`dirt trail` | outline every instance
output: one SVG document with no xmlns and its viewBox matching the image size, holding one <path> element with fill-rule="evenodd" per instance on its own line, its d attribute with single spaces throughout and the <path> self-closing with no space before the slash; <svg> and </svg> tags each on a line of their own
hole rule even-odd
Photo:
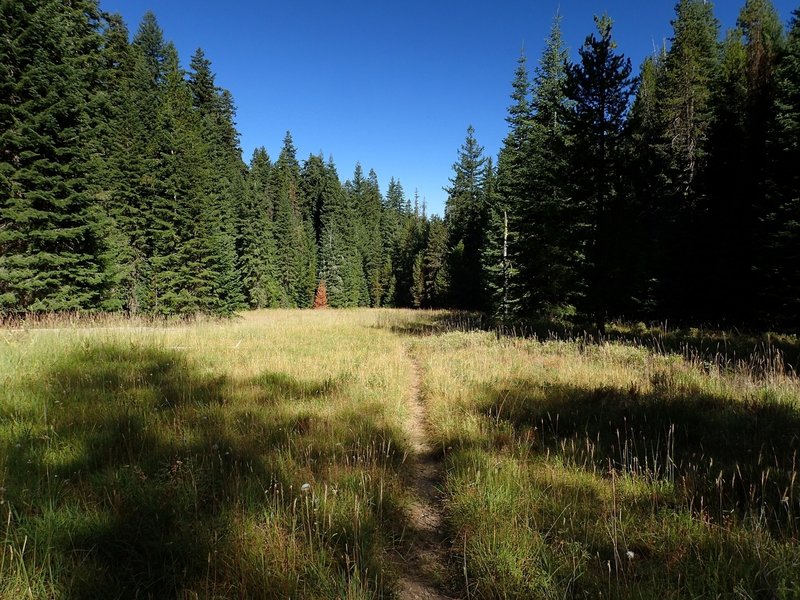
<svg viewBox="0 0 800 600">
<path fill-rule="evenodd" d="M 403 564 L 403 572 L 399 581 L 398 597 L 402 600 L 451 600 L 450 596 L 442 594 L 439 590 L 446 578 L 446 567 L 448 556 L 448 547 L 443 528 L 443 511 L 438 487 L 443 477 L 443 462 L 429 442 L 426 427 L 426 410 L 421 397 L 422 386 L 420 365 L 414 357 L 410 356 L 413 369 L 413 379 L 408 393 L 410 413 L 408 428 L 411 440 L 411 450 L 407 460 L 412 480 L 412 487 L 415 497 L 409 510 L 410 534 L 410 548 Z"/>
</svg>

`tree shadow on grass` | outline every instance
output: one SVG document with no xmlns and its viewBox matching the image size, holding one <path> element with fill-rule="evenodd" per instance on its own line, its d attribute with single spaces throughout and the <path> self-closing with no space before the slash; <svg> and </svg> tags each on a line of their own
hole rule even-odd
<svg viewBox="0 0 800 600">
<path fill-rule="evenodd" d="M 390 319 L 385 322 L 381 321 L 376 327 L 385 329 L 402 336 L 425 337 L 440 335 L 455 331 L 491 330 L 491 321 L 481 313 L 457 311 L 419 311 L 411 321 Z"/>
<path fill-rule="evenodd" d="M 610 471 L 672 481 L 680 491 L 683 501 L 721 521 L 733 512 L 742 516 L 762 515 L 777 534 L 797 536 L 800 524 L 800 484 L 797 480 L 800 445 L 800 411 L 792 405 L 778 402 L 739 401 L 685 386 L 663 388 L 644 393 L 637 388 L 602 387 L 592 388 L 567 384 L 543 383 L 521 379 L 483 389 L 482 396 L 488 399 L 479 410 L 497 423 L 504 423 L 511 427 L 518 439 L 529 441 L 534 450 L 560 456 L 565 462 L 601 473 Z"/>
<path fill-rule="evenodd" d="M 385 523 L 374 522 L 374 540 L 354 540 L 361 532 L 346 532 L 325 541 L 328 571 L 309 573 L 307 581 L 299 582 L 300 574 L 283 571 L 262 574 L 261 588 L 243 589 L 244 584 L 226 576 L 241 554 L 229 537 L 234 518 L 265 513 L 265 489 L 296 490 L 276 497 L 283 510 L 292 512 L 300 485 L 297 475 L 323 473 L 330 458 L 325 451 L 293 454 L 292 448 L 310 447 L 324 437 L 326 425 L 310 415 L 280 407 L 281 400 L 322 398 L 342 385 L 342 380 L 302 381 L 280 373 L 265 373 L 249 381 L 237 382 L 213 375 L 177 352 L 135 346 L 107 344 L 81 348 L 57 361 L 44 373 L 19 384 L 39 403 L 47 406 L 47 420 L 18 427 L 5 447 L 7 497 L 14 510 L 14 522 L 29 539 L 29 551 L 48 559 L 54 586 L 70 598 L 176 598 L 189 590 L 254 597 L 301 596 L 301 584 L 313 593 L 315 576 L 324 586 L 337 573 L 345 579 L 354 568 L 372 573 L 380 567 L 381 543 L 393 534 L 382 529 Z M 349 421 L 336 452 L 357 455 L 365 443 L 402 448 L 398 433 L 374 421 L 368 413 L 342 416 Z M 243 390 L 256 390 L 257 404 L 269 407 L 264 412 L 230 403 Z M 339 549 L 371 544 L 356 567 Z"/>
<path fill-rule="evenodd" d="M 612 323 L 602 335 L 593 327 L 561 320 L 533 320 L 504 325 L 499 324 L 485 314 L 459 311 L 420 311 L 417 318 L 411 321 L 388 321 L 377 325 L 401 336 L 426 337 L 436 336 L 455 331 L 489 331 L 500 337 L 571 341 L 586 345 L 610 342 L 638 346 L 663 354 L 675 354 L 725 368 L 743 365 L 755 375 L 797 371 L 800 367 L 800 337 L 794 336 L 697 328 L 684 328 L 662 329 L 641 324 L 631 325 Z"/>
</svg>

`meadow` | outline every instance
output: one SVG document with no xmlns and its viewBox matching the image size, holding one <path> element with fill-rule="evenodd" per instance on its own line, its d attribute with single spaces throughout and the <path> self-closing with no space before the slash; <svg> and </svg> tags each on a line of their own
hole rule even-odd
<svg viewBox="0 0 800 600">
<path fill-rule="evenodd" d="M 798 349 L 796 338 L 732 338 L 730 351 L 691 332 L 677 339 L 619 328 L 616 336 L 599 343 L 584 335 L 513 335 L 485 329 L 472 317 L 437 311 L 363 310 L 259 311 L 220 321 L 154 322 L 113 319 L 42 320 L 8 324 L 0 333 L 0 598 L 697 598 L 701 597 L 792 598 L 800 596 L 800 483 L 797 479 L 800 438 L 800 382 L 784 359 Z M 419 515 L 436 514 L 435 526 L 424 527 Z"/>
</svg>

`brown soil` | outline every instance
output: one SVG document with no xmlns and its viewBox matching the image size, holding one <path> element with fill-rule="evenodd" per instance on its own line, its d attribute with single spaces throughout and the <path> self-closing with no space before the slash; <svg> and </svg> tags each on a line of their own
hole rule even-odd
<svg viewBox="0 0 800 600">
<path fill-rule="evenodd" d="M 409 392 L 410 417 L 407 425 L 411 443 L 411 451 L 407 458 L 414 498 L 409 510 L 410 544 L 402 565 L 402 572 L 398 584 L 398 597 L 402 600 L 450 600 L 450 596 L 443 594 L 441 590 L 446 579 L 446 568 L 449 552 L 443 526 L 443 511 L 439 486 L 443 477 L 443 461 L 430 445 L 426 428 L 426 411 L 421 392 L 421 369 L 417 361 L 412 357 L 413 377 Z"/>
</svg>

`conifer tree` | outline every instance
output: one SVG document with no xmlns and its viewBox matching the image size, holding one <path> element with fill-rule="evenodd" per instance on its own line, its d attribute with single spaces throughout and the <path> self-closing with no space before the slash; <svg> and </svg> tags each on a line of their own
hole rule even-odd
<svg viewBox="0 0 800 600">
<path fill-rule="evenodd" d="M 280 155 L 273 169 L 272 183 L 276 198 L 274 226 L 276 245 L 276 262 L 281 292 L 281 306 L 306 308 L 311 305 L 317 284 L 316 257 L 313 228 L 309 220 L 304 222 L 301 211 L 301 201 L 299 174 L 299 165 L 296 158 L 296 151 L 291 135 L 287 132 Z"/>
<path fill-rule="evenodd" d="M 213 213 L 205 195 L 210 168 L 197 113 L 193 110 L 191 91 L 184 78 L 175 47 L 170 43 L 165 47 L 165 80 L 159 114 L 159 150 L 161 158 L 158 173 L 164 191 L 154 199 L 150 213 L 152 246 L 150 291 L 152 311 L 165 314 L 207 312 L 216 312 L 220 307 L 215 282 L 214 249 L 210 238 L 214 222 Z"/>
<path fill-rule="evenodd" d="M 532 155 L 534 151 L 533 136 L 533 115 L 529 75 L 526 56 L 523 52 L 519 59 L 512 86 L 511 103 L 506 118 L 509 128 L 498 158 L 496 194 L 489 201 L 487 244 L 483 258 L 491 292 L 493 312 L 499 307 L 497 291 L 500 286 L 503 290 L 499 296 L 508 299 L 501 312 L 506 312 L 512 302 L 515 306 L 529 298 L 533 287 L 530 283 L 532 275 L 518 282 L 509 279 L 506 290 L 504 276 L 497 271 L 498 258 L 502 255 L 501 247 L 508 239 L 507 232 L 510 227 L 516 234 L 532 225 L 528 211 L 533 191 L 533 174 Z M 512 235 L 510 252 L 518 262 L 527 262 L 531 259 L 529 249 L 523 247 L 519 236 Z"/>
<path fill-rule="evenodd" d="M 509 249 L 514 240 L 509 231 L 509 206 L 497 192 L 495 183 L 496 177 L 491 159 L 487 163 L 485 179 L 485 194 L 489 214 L 487 222 L 483 247 L 482 260 L 490 301 L 490 313 L 504 323 L 510 319 L 514 306 L 514 301 L 511 296 L 511 280 L 516 273 Z"/>
<path fill-rule="evenodd" d="M 166 78 L 165 66 L 167 47 L 153 12 L 148 12 L 144 16 L 126 56 L 120 58 L 119 66 L 120 78 L 119 108 L 113 123 L 113 143 L 109 162 L 112 175 L 110 209 L 113 221 L 123 237 L 119 240 L 117 258 L 120 278 L 116 294 L 126 310 L 132 313 L 152 310 L 152 258 L 154 247 L 152 232 L 152 211 L 158 197 L 163 194 L 162 182 L 155 174 L 159 168 L 161 159 L 159 148 L 160 132 L 157 116 L 160 112 L 163 99 L 163 89 Z"/>
<path fill-rule="evenodd" d="M 242 228 L 243 210 L 242 204 L 246 195 L 244 179 L 246 169 L 241 159 L 241 151 L 234 123 L 235 109 L 230 94 L 216 87 L 210 61 L 205 56 L 201 48 L 191 57 L 189 83 L 192 95 L 192 103 L 200 118 L 200 126 L 206 147 L 207 159 L 212 169 L 205 181 L 204 197 L 210 217 L 215 224 L 208 233 L 212 249 L 210 269 L 214 272 L 214 286 L 219 312 L 230 313 L 242 306 L 243 298 L 239 274 L 237 270 L 237 251 L 236 246 L 237 230 Z"/>
<path fill-rule="evenodd" d="M 273 213 L 273 202 L 271 184 L 271 162 L 265 149 L 261 147 L 254 151 L 247 178 L 248 190 L 241 207 L 241 214 L 238 253 L 242 287 L 247 297 L 247 304 L 253 308 L 273 307 L 278 305 L 280 296 L 277 281 L 275 259 L 275 244 L 272 219 Z"/>
<path fill-rule="evenodd" d="M 574 194 L 585 228 L 581 245 L 586 257 L 584 268 L 586 292 L 584 310 L 602 332 L 613 299 L 612 292 L 616 274 L 611 259 L 613 251 L 613 231 L 611 218 L 620 201 L 624 127 L 631 87 L 631 62 L 615 52 L 616 46 L 611 37 L 612 22 L 608 16 L 594 17 L 599 37 L 592 33 L 579 51 L 580 62 L 568 68 L 568 95 L 575 105 L 570 118 L 571 135 L 575 137 L 572 164 L 575 181 Z"/>
<path fill-rule="evenodd" d="M 666 185 L 667 176 L 663 166 L 665 162 L 662 141 L 665 128 L 660 103 L 660 95 L 663 84 L 664 66 L 664 52 L 660 52 L 645 59 L 641 67 L 636 93 L 627 124 L 628 138 L 625 178 L 628 182 L 632 205 L 632 214 L 637 224 L 626 233 L 631 239 L 631 294 L 632 316 L 643 318 L 653 318 L 657 315 L 662 290 L 657 277 L 665 272 L 663 262 L 668 254 L 665 249 L 662 192 Z"/>
<path fill-rule="evenodd" d="M 444 222 L 437 216 L 433 216 L 427 223 L 427 237 L 422 257 L 423 291 L 423 306 L 429 308 L 441 308 L 446 307 L 450 291 L 450 281 L 448 267 L 448 245 L 447 232 Z"/>
<path fill-rule="evenodd" d="M 659 219 L 662 224 L 660 239 L 666 251 L 662 264 L 664 271 L 655 274 L 661 285 L 659 292 L 664 298 L 663 309 L 673 316 L 687 316 L 698 309 L 697 302 L 688 303 L 684 290 L 688 288 L 705 289 L 699 285 L 701 261 L 697 259 L 708 251 L 698 218 L 708 190 L 703 182 L 709 155 L 708 139 L 712 122 L 712 84 L 717 69 L 719 24 L 714 16 L 712 4 L 703 0 L 679 0 L 675 8 L 671 46 L 665 56 L 659 96 L 660 123 L 663 129 L 659 152 L 663 169 L 663 183 L 659 192 Z"/>
<path fill-rule="evenodd" d="M 573 226 L 576 216 L 569 211 L 567 183 L 569 177 L 567 120 L 569 107 L 566 91 L 566 67 L 567 55 L 560 28 L 560 17 L 556 16 L 536 73 L 532 90 L 532 113 L 526 157 L 527 165 L 526 192 L 511 212 L 512 254 L 519 269 L 518 282 L 522 293 L 517 294 L 518 309 L 525 315 L 555 313 L 571 301 L 575 263 Z M 496 216 L 500 225 L 499 211 Z"/>
<path fill-rule="evenodd" d="M 795 330 L 800 329 L 800 171 L 797 167 L 800 163 L 800 7 L 793 14 L 784 52 L 779 61 L 775 75 L 775 124 L 772 130 L 771 154 L 775 161 L 773 196 L 774 200 L 773 212 L 770 216 L 770 243 L 767 255 L 769 259 L 765 274 L 768 314 L 770 321 Z"/>
<path fill-rule="evenodd" d="M 94 189 L 95 203 L 102 213 L 102 237 L 106 241 L 107 251 L 104 257 L 110 284 L 102 307 L 107 310 L 121 310 L 130 308 L 135 286 L 132 282 L 133 266 L 136 259 L 131 240 L 132 225 L 122 191 L 128 189 L 128 165 L 124 162 L 125 144 L 130 142 L 122 132 L 122 126 L 130 106 L 127 92 L 133 67 L 133 57 L 129 40 L 129 32 L 121 16 L 104 14 L 102 18 L 102 63 L 100 79 L 96 96 L 99 100 L 99 127 L 91 150 L 96 174 Z"/>
<path fill-rule="evenodd" d="M 450 238 L 451 258 L 450 274 L 452 302 L 457 307 L 470 310 L 483 310 L 486 306 L 485 283 L 481 265 L 481 259 L 484 230 L 488 214 L 485 196 L 484 183 L 486 159 L 483 155 L 483 149 L 476 140 L 474 127 L 469 126 L 464 144 L 459 148 L 457 161 L 453 166 L 453 175 L 450 180 L 451 185 L 445 190 L 448 194 L 445 209 L 445 218 Z"/>
<path fill-rule="evenodd" d="M 0 3 L 0 105 L 0 311 L 51 311 L 92 309 L 98 307 L 105 296 L 106 270 L 101 260 L 104 250 L 100 235 L 100 219 L 91 199 L 92 172 L 88 150 L 97 128 L 95 86 L 101 75 L 98 5 L 92 0 L 80 0 L 66 4 L 52 0 Z"/>
</svg>

